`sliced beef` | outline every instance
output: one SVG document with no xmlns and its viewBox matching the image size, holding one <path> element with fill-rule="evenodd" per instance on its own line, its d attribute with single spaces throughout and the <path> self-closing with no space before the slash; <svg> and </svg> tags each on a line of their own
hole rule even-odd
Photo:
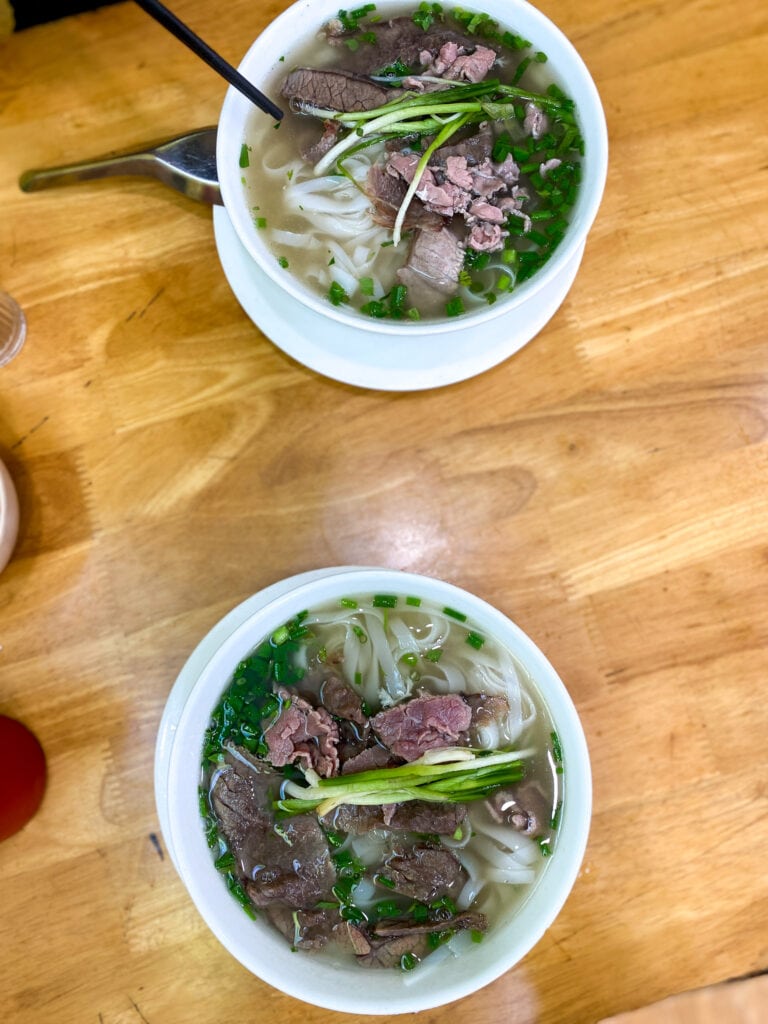
<svg viewBox="0 0 768 1024">
<path fill-rule="evenodd" d="M 336 909 L 305 909 L 293 910 L 285 905 L 275 904 L 266 908 L 266 916 L 288 941 L 293 948 L 305 950 L 316 950 L 326 946 L 333 936 L 333 930 L 339 919 Z"/>
<path fill-rule="evenodd" d="M 426 167 L 421 173 L 415 193 L 415 198 L 420 200 L 426 210 L 447 218 L 466 209 L 470 196 L 466 191 L 442 174 L 438 177 L 430 167 Z M 394 177 L 400 177 L 409 184 L 414 178 L 420 157 L 416 153 L 396 152 L 389 157 L 385 166 L 386 172 Z"/>
<path fill-rule="evenodd" d="M 393 891 L 428 904 L 444 896 L 457 896 L 467 880 L 466 872 L 459 861 L 450 850 L 418 844 L 402 855 L 397 853 L 388 858 L 383 867 L 382 872 L 391 882 Z"/>
<path fill-rule="evenodd" d="M 440 803 L 415 800 L 387 806 L 396 808 L 387 817 L 386 825 L 391 829 L 431 835 L 454 835 L 466 817 L 466 806 L 459 803 Z"/>
<path fill-rule="evenodd" d="M 457 289 L 464 258 L 464 248 L 453 233 L 445 227 L 438 231 L 418 230 L 414 234 L 406 264 L 396 272 L 398 279 L 408 287 L 410 302 L 417 306 L 431 302 L 435 291 L 447 295 L 453 294 Z"/>
<path fill-rule="evenodd" d="M 227 754 L 225 766 L 216 773 L 210 795 L 211 803 L 223 834 L 236 857 L 246 844 L 249 833 L 269 827 L 272 819 L 271 801 L 277 797 L 283 777 L 258 761 L 253 761 L 246 751 L 236 748 L 235 752 Z"/>
<path fill-rule="evenodd" d="M 466 807 L 461 804 L 436 803 L 416 800 L 392 805 L 343 805 L 320 819 L 323 826 L 337 831 L 355 834 L 364 834 L 374 829 L 389 829 L 393 831 L 405 831 L 428 835 L 453 835 L 466 816 Z"/>
<path fill-rule="evenodd" d="M 357 955 L 363 955 L 370 952 L 371 944 L 365 933 L 350 922 L 341 920 L 337 908 L 320 908 L 293 910 L 278 904 L 267 907 L 266 916 L 288 941 L 293 948 L 308 951 L 320 949 L 332 943 L 342 949 Z"/>
<path fill-rule="evenodd" d="M 359 956 L 371 952 L 371 944 L 368 936 L 364 930 L 352 924 L 351 922 L 342 921 L 334 927 L 334 937 L 341 947 L 350 951 Z"/>
<path fill-rule="evenodd" d="M 373 205 L 373 218 L 376 223 L 386 227 L 393 227 L 397 213 L 405 197 L 407 186 L 404 180 L 397 178 L 386 172 L 382 166 L 375 164 L 370 169 L 367 179 L 366 192 Z M 439 230 L 444 222 L 442 217 L 425 209 L 421 203 L 411 202 L 405 216 L 404 227 L 407 231 L 418 226 L 433 230 Z"/>
<path fill-rule="evenodd" d="M 336 831 L 356 835 L 364 834 L 376 828 L 384 827 L 383 817 L 381 807 L 364 805 L 352 805 L 344 804 L 319 819 L 323 827 Z"/>
<path fill-rule="evenodd" d="M 309 814 L 295 816 L 276 823 L 272 828 L 262 833 L 258 849 L 259 861 L 252 870 L 251 880 L 246 883 L 246 891 L 256 906 L 264 907 L 276 901 L 292 908 L 311 908 L 320 900 L 329 898 L 336 876 L 326 838 L 315 816 Z"/>
<path fill-rule="evenodd" d="M 288 74 L 281 87 L 281 94 L 295 104 L 304 104 L 335 111 L 350 112 L 371 110 L 393 99 L 395 94 L 389 89 L 374 82 L 369 78 L 346 71 L 326 69 L 298 68 Z"/>
<path fill-rule="evenodd" d="M 504 214 L 500 208 L 488 202 L 481 200 L 477 200 L 470 205 L 468 212 L 469 218 L 494 224 L 501 224 L 504 220 Z"/>
<path fill-rule="evenodd" d="M 322 683 L 320 689 L 320 701 L 324 708 L 332 715 L 363 726 L 367 723 L 367 717 L 363 711 L 363 702 L 361 696 L 337 675 L 330 675 Z"/>
<path fill-rule="evenodd" d="M 321 137 L 313 144 L 302 149 L 302 155 L 307 162 L 313 165 L 319 161 L 333 146 L 336 142 L 342 126 L 338 121 L 328 120 L 323 121 L 323 129 Z"/>
<path fill-rule="evenodd" d="M 338 749 L 339 735 L 338 725 L 325 708 L 315 708 L 296 693 L 280 687 L 276 693 L 284 703 L 276 720 L 263 734 L 269 750 L 268 761 L 276 767 L 298 762 L 314 769 L 320 776 L 329 777 L 338 773 L 339 765 Z"/>
<path fill-rule="evenodd" d="M 493 225 L 486 222 L 482 222 L 472 226 L 466 239 L 466 247 L 479 252 L 493 252 L 504 248 L 504 239 L 508 233 L 502 231 L 498 225 Z"/>
<path fill-rule="evenodd" d="M 422 922 L 418 922 L 411 918 L 400 921 L 379 921 L 373 928 L 374 935 L 382 937 L 425 934 L 448 929 L 461 930 L 468 928 L 479 931 L 485 931 L 487 927 L 487 919 L 484 914 L 473 911 L 464 911 L 447 920 L 437 920 Z"/>
<path fill-rule="evenodd" d="M 507 698 L 502 695 L 479 693 L 465 694 L 465 699 L 470 707 L 472 717 L 471 722 L 471 728 L 479 728 L 492 723 L 503 721 L 509 714 L 509 704 Z"/>
<path fill-rule="evenodd" d="M 512 186 L 516 184 L 519 179 L 519 168 L 511 154 L 507 154 L 502 162 L 494 164 L 494 171 L 508 186 Z"/>
<path fill-rule="evenodd" d="M 476 195 L 487 198 L 492 196 L 506 189 L 507 181 L 499 173 L 500 166 L 493 163 L 489 158 L 484 158 L 472 171 L 472 190 Z"/>
<path fill-rule="evenodd" d="M 506 824 L 525 835 L 536 837 L 547 834 L 553 812 L 551 802 L 539 784 L 531 779 L 497 791 L 485 801 L 491 815 L 497 822 Z"/>
<path fill-rule="evenodd" d="M 478 41 L 437 23 L 424 30 L 413 22 L 409 16 L 402 16 L 374 26 L 375 41 L 371 43 L 366 42 L 351 54 L 345 56 L 345 63 L 356 71 L 382 70 L 399 60 L 408 67 L 414 69 L 422 67 L 432 61 L 446 43 L 453 43 L 467 51 L 475 50 Z M 327 31 L 328 42 L 334 45 L 345 45 L 346 35 L 337 31 L 337 26 L 330 22 L 331 31 Z"/>
<path fill-rule="evenodd" d="M 347 720 L 339 719 L 338 724 L 340 737 L 338 747 L 339 757 L 342 773 L 345 769 L 344 765 L 366 750 L 372 740 L 371 729 L 367 721 L 363 726 Z"/>
<path fill-rule="evenodd" d="M 470 197 L 467 191 L 441 176 L 442 181 L 438 179 L 433 171 L 428 166 L 422 173 L 415 195 L 424 205 L 425 209 L 447 218 L 451 217 L 466 210 Z"/>
<path fill-rule="evenodd" d="M 393 752 L 407 761 L 414 761 L 427 751 L 451 746 L 456 744 L 469 727 L 471 720 L 471 709 L 462 696 L 455 694 L 440 695 L 426 695 L 401 703 L 374 716 L 371 721 L 372 727 L 379 740 Z M 451 234 L 447 231 L 440 234 Z"/>
<path fill-rule="evenodd" d="M 560 166 L 562 162 L 559 158 L 552 158 L 544 161 L 539 165 L 538 171 L 544 179 L 550 172 Z"/>
<path fill-rule="evenodd" d="M 375 968 L 391 968 L 400 966 L 405 955 L 414 956 L 419 962 L 432 950 L 426 934 L 409 934 L 374 940 L 371 944 L 371 949 L 368 954 L 357 958 L 357 963 L 363 966 Z"/>
<path fill-rule="evenodd" d="M 493 135 L 488 125 L 481 125 L 477 132 L 467 138 L 449 145 L 445 145 L 436 150 L 430 162 L 431 165 L 439 166 L 444 164 L 448 157 L 464 157 L 470 166 L 477 165 L 491 157 L 494 141 Z"/>
<path fill-rule="evenodd" d="M 248 894 L 257 906 L 264 906 L 274 899 L 293 907 L 311 906 L 329 893 L 335 881 L 335 872 L 325 836 L 314 815 L 301 815 L 275 823 L 272 802 L 279 794 L 282 776 L 239 749 L 227 755 L 227 761 L 215 778 L 211 792 L 211 803 L 223 834 L 236 861 L 238 876 L 245 881 Z"/>
<path fill-rule="evenodd" d="M 445 71 L 443 77 L 453 80 L 461 80 L 473 83 L 481 82 L 491 69 L 497 57 L 496 51 L 483 46 L 476 46 L 472 53 L 459 54 Z"/>
<path fill-rule="evenodd" d="M 445 159 L 444 168 L 446 179 L 459 187 L 469 191 L 472 189 L 473 179 L 469 169 L 466 157 L 456 156 L 450 156 Z"/>
<path fill-rule="evenodd" d="M 342 766 L 342 774 L 350 774 L 387 767 L 392 767 L 401 762 L 388 749 L 377 744 L 366 748 L 345 761 Z"/>
<path fill-rule="evenodd" d="M 525 109 L 525 115 L 523 125 L 524 131 L 535 139 L 540 138 L 549 129 L 549 120 L 545 112 L 536 104 L 532 102 L 527 102 Z"/>
</svg>

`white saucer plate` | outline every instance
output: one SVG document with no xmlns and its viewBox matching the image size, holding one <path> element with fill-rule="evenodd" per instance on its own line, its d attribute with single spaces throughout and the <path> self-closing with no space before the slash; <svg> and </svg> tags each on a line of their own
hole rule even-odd
<svg viewBox="0 0 768 1024">
<path fill-rule="evenodd" d="M 330 379 L 368 389 L 404 392 L 441 387 L 474 377 L 506 360 L 535 337 L 559 308 L 572 284 L 581 261 L 584 245 L 577 249 L 565 269 L 526 303 L 524 325 L 515 322 L 514 312 L 494 318 L 479 326 L 416 339 L 404 329 L 402 334 L 367 336 L 364 331 L 322 317 L 288 294 L 279 290 L 243 247 L 223 206 L 213 208 L 215 242 L 222 267 L 233 293 L 250 319 L 277 347 L 303 365 Z"/>
</svg>

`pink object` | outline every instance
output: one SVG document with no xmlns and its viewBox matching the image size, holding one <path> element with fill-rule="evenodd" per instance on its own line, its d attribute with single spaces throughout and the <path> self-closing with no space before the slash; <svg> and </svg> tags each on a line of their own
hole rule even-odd
<svg viewBox="0 0 768 1024">
<path fill-rule="evenodd" d="M 0 289 L 0 366 L 7 364 L 16 356 L 22 347 L 26 336 L 26 320 L 20 305 L 9 295 Z"/>
<path fill-rule="evenodd" d="M 9 560 L 15 544 L 18 531 L 18 523 L 19 515 L 17 494 L 12 480 L 4 464 L 0 461 L 0 572 L 4 568 Z"/>
</svg>

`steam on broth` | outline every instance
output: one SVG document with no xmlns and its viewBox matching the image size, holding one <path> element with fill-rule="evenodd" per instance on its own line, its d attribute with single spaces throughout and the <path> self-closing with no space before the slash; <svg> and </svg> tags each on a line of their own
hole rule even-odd
<svg viewBox="0 0 768 1024">
<path fill-rule="evenodd" d="M 289 99 L 290 110 L 277 128 L 259 114 L 249 125 L 240 160 L 253 218 L 279 265 L 333 303 L 372 317 L 409 321 L 459 315 L 502 299 L 545 264 L 564 236 L 579 187 L 583 146 L 573 103 L 547 73 L 547 57 L 535 45 L 482 14 L 423 3 L 385 21 L 371 4 L 337 15 L 313 39 L 280 58 L 281 71 L 267 87 Z"/>
<path fill-rule="evenodd" d="M 456 954 L 513 914 L 535 885 L 555 848 L 562 798 L 562 751 L 547 710 L 523 666 L 499 642 L 475 628 L 460 610 L 437 606 L 412 595 L 355 595 L 300 614 L 266 638 L 237 667 L 213 714 L 203 748 L 200 798 L 205 830 L 216 864 L 232 894 L 251 916 L 263 915 L 294 949 L 350 960 L 363 966 L 411 969 L 428 957 Z"/>
</svg>

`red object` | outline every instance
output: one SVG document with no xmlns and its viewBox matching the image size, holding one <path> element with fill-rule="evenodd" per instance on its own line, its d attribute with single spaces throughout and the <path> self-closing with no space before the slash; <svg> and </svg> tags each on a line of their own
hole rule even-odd
<svg viewBox="0 0 768 1024">
<path fill-rule="evenodd" d="M 0 841 L 9 837 L 21 829 L 36 813 L 42 800 L 46 782 L 46 767 L 45 756 L 39 741 L 29 729 L 17 720 L 0 714 Z"/>
</svg>

